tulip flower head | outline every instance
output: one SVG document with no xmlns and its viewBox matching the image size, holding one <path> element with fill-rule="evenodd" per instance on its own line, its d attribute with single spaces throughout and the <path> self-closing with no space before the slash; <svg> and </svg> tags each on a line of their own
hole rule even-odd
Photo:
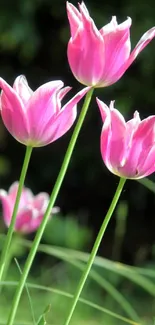
<svg viewBox="0 0 155 325">
<path fill-rule="evenodd" d="M 16 231 L 23 233 L 30 233 L 36 230 L 39 226 L 41 222 L 49 201 L 49 195 L 46 193 L 41 193 L 35 196 L 33 194 L 30 189 L 24 187 L 22 191 L 20 202 L 16 219 L 15 228 Z M 4 190 L 0 189 L 0 199 L 2 203 L 3 217 L 5 224 L 9 227 L 11 220 L 17 192 L 18 188 L 18 182 L 14 182 L 16 183 L 13 183 L 8 192 L 8 193 Z M 55 207 L 52 211 L 53 213 L 57 212 L 57 208 Z"/>
<path fill-rule="evenodd" d="M 12 89 L 1 77 L 0 80 L 0 88 L 2 88 L 1 99 L 1 116 L 6 127 L 13 137 L 20 142 L 28 146 L 37 147 L 44 146 L 56 140 L 65 134 L 71 127 L 76 119 L 77 111 L 77 105 L 76 105 L 89 89 L 88 87 L 79 92 L 67 103 L 61 108 L 61 101 L 71 88 L 67 87 L 63 88 L 63 82 L 59 80 L 49 82 L 41 86 L 34 92 L 30 88 L 24 76 L 20 76 L 16 78 Z"/>
<path fill-rule="evenodd" d="M 151 116 L 141 121 L 138 112 L 135 112 L 133 118 L 127 122 L 125 122 L 124 118 L 118 110 L 114 108 L 114 102 L 110 102 L 110 107 L 106 106 L 101 100 L 97 99 L 97 104 L 98 104 L 103 122 L 103 126 L 101 134 L 101 152 L 103 160 L 108 169 L 113 173 L 123 178 L 136 179 L 142 178 L 149 175 L 155 171 L 155 116 Z"/>
<path fill-rule="evenodd" d="M 98 30 L 84 3 L 79 4 L 79 10 L 70 3 L 67 2 L 67 12 L 70 25 L 71 37 L 68 44 L 68 59 L 71 70 L 77 80 L 83 84 L 95 87 L 104 87 L 109 86 L 119 80 L 138 55 L 153 38 L 155 35 L 155 27 L 152 28 L 145 33 L 140 40 L 130 55 L 131 48 L 130 35 L 131 19 L 129 18 L 121 24 L 118 24 L 115 15 L 112 19 L 110 23 Z"/>
</svg>

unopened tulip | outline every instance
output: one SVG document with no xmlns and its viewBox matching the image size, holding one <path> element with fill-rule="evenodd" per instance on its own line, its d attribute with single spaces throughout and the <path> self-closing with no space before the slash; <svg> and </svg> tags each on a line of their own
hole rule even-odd
<svg viewBox="0 0 155 325">
<path fill-rule="evenodd" d="M 77 114 L 77 104 L 84 95 L 85 95 L 89 88 L 86 88 L 79 92 L 68 102 L 61 108 L 61 101 L 71 88 L 67 87 L 63 88 L 63 82 L 59 80 L 49 82 L 41 86 L 34 92 L 30 88 L 24 76 L 20 76 L 16 78 L 12 89 L 6 81 L 0 78 L 0 88 L 2 89 L 1 98 L 1 116 L 6 127 L 13 137 L 20 142 L 28 146 L 37 147 L 44 146 L 56 140 L 65 134 L 70 129 L 74 122 Z"/>
<path fill-rule="evenodd" d="M 99 107 L 101 114 L 103 122 L 103 126 L 101 134 L 101 152 L 103 160 L 108 169 L 113 173 L 119 176 L 124 178 L 137 179 L 142 178 L 149 175 L 155 171 L 155 116 L 151 116 L 141 121 L 137 110 L 134 114 L 133 118 L 126 123 L 125 120 L 121 113 L 116 109 L 114 108 L 114 104 L 115 103 L 111 102 L 109 107 L 101 101 L 102 100 L 97 99 L 97 103 Z"/>
<path fill-rule="evenodd" d="M 22 193 L 17 214 L 15 226 L 15 231 L 17 231 L 23 233 L 30 233 L 36 230 L 39 226 L 41 222 L 49 201 L 49 195 L 46 193 L 41 193 L 35 196 L 33 194 L 30 189 L 24 187 L 22 191 Z M 2 203 L 2 214 L 5 224 L 9 227 L 11 220 L 12 215 L 16 197 L 18 188 L 18 182 L 14 182 L 16 183 L 13 183 L 8 192 L 8 193 L 4 190 L 0 189 L 0 199 Z M 52 212 L 54 213 L 57 212 L 57 208 L 53 208 Z"/>
<path fill-rule="evenodd" d="M 113 16 L 111 22 L 98 30 L 83 1 L 79 6 L 79 11 L 71 3 L 67 3 L 67 12 L 70 26 L 71 36 L 68 45 L 68 59 L 71 70 L 77 80 L 83 84 L 96 87 L 105 87 L 111 85 L 121 78 L 122 76 L 138 55 L 153 38 L 155 35 L 155 27 L 152 28 L 145 33 L 140 40 L 132 52 L 130 54 L 131 48 L 130 35 L 131 19 L 129 18 L 121 24 L 118 24 L 115 16 Z"/>
</svg>

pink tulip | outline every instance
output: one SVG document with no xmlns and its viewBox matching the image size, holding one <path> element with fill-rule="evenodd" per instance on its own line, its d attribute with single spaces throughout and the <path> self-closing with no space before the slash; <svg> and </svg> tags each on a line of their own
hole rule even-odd
<svg viewBox="0 0 155 325">
<path fill-rule="evenodd" d="M 70 67 L 76 79 L 83 84 L 98 87 L 105 87 L 111 85 L 121 78 L 121 77 L 132 63 L 137 56 L 154 37 L 155 35 L 155 27 L 152 28 L 144 34 L 130 55 L 131 46 L 130 39 L 130 33 L 131 19 L 129 18 L 121 24 L 118 24 L 115 15 L 112 19 L 110 23 L 98 30 L 85 5 L 83 1 L 79 6 L 79 12 L 71 3 L 67 3 L 67 12 L 70 25 L 71 37 L 68 44 L 68 59 Z"/>
<path fill-rule="evenodd" d="M 97 103 L 99 107 L 101 114 L 103 122 L 104 122 L 101 134 L 101 152 L 103 160 L 108 169 L 113 173 L 121 177 L 133 179 L 137 179 L 142 178 L 149 175 L 155 171 L 155 116 L 151 116 L 141 121 L 137 110 L 134 114 L 133 118 L 127 122 L 125 122 L 124 118 L 118 110 L 114 108 L 114 102 L 110 102 L 110 107 L 108 107 L 101 101 L 97 98 Z"/>
<path fill-rule="evenodd" d="M 30 233 L 36 230 L 39 226 L 41 222 L 49 201 L 49 195 L 46 193 L 41 193 L 35 196 L 33 194 L 30 189 L 26 188 L 23 188 L 17 215 L 15 227 L 15 230 L 24 233 Z M 11 220 L 17 192 L 18 188 L 18 182 L 14 182 L 16 183 L 13 183 L 8 192 L 8 193 L 4 190 L 0 189 L 0 199 L 2 203 L 3 211 L 3 217 L 5 224 L 9 227 Z M 57 212 L 57 208 L 53 208 L 52 212 L 54 213 Z"/>
<path fill-rule="evenodd" d="M 1 77 L 0 79 L 0 87 L 2 88 L 1 99 L 1 113 L 3 121 L 6 127 L 15 139 L 24 144 L 34 147 L 38 147 L 46 145 L 56 140 L 66 133 L 72 127 L 77 115 L 77 105 L 76 105 L 89 89 L 88 87 L 79 92 L 66 104 L 61 109 L 61 101 L 71 88 L 67 87 L 63 88 L 63 82 L 59 80 L 57 81 L 52 81 L 45 84 L 40 87 L 34 92 L 30 89 L 24 76 L 17 76 L 12 89 Z"/>
</svg>

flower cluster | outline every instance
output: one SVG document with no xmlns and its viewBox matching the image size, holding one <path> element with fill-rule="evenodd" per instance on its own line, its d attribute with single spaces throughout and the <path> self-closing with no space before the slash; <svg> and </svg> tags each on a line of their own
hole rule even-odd
<svg viewBox="0 0 155 325">
<path fill-rule="evenodd" d="M 12 88 L 3 78 L 0 78 L 1 98 L 1 116 L 5 126 L 14 138 L 21 143 L 29 147 L 39 147 L 47 145 L 55 141 L 61 137 L 72 127 L 77 115 L 77 104 L 90 89 L 94 88 L 98 88 L 110 86 L 119 80 L 138 55 L 155 36 L 155 26 L 147 31 L 141 38 L 135 48 L 131 52 L 130 32 L 131 22 L 131 18 L 127 18 L 123 23 L 118 24 L 115 15 L 107 25 L 98 30 L 84 3 L 79 4 L 79 10 L 73 5 L 67 2 L 67 11 L 71 35 L 68 45 L 67 55 L 69 64 L 72 72 L 77 80 L 81 83 L 87 86 L 80 91 L 63 106 L 61 103 L 66 94 L 70 91 L 71 87 L 64 87 L 62 80 L 50 81 L 40 86 L 34 93 L 29 86 L 25 77 L 21 75 L 16 78 Z M 114 102 L 110 102 L 110 107 L 106 106 L 101 100 L 97 99 L 98 104 L 103 122 L 103 126 L 101 134 L 101 151 L 103 160 L 108 169 L 113 173 L 121 177 L 134 179 L 143 177 L 155 172 L 155 116 L 151 116 L 141 121 L 137 111 L 132 119 L 127 122 L 118 110 L 114 108 Z M 29 189 L 24 188 L 22 193 L 15 225 L 15 230 L 27 233 L 36 230 L 42 219 L 48 204 L 49 198 L 47 193 L 41 193 L 35 197 Z M 2 201 L 4 222 L 9 226 L 17 193 L 18 183 L 14 183 L 7 194 L 4 190 L 0 190 L 0 200 Z"/>
</svg>

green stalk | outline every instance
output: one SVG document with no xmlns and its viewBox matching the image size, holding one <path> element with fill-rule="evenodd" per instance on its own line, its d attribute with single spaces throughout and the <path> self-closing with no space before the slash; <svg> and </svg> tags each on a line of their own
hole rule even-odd
<svg viewBox="0 0 155 325">
<path fill-rule="evenodd" d="M 21 276 L 13 301 L 8 319 L 7 325 L 12 325 L 16 314 L 20 298 L 30 269 L 32 264 L 40 242 L 43 233 L 47 223 L 58 194 L 61 186 L 68 167 L 78 136 L 84 120 L 89 106 L 94 89 L 95 88 L 91 88 L 87 94 L 80 114 L 76 125 L 73 133 L 67 150 L 58 176 L 52 192 L 48 206 L 41 224 L 37 232 L 27 259 L 25 265 L 22 276 Z"/>
<path fill-rule="evenodd" d="M 21 172 L 17 194 L 12 216 L 10 225 L 8 231 L 5 241 L 4 246 L 2 250 L 0 264 L 0 280 L 1 282 L 2 278 L 4 272 L 7 259 L 8 253 L 10 246 L 14 230 L 16 220 L 16 216 L 18 211 L 18 208 L 23 187 L 27 171 L 31 155 L 33 147 L 27 146 L 24 160 L 23 165 Z"/>
<path fill-rule="evenodd" d="M 65 323 L 63 324 L 67 325 L 69 324 L 71 319 L 77 303 L 83 288 L 86 281 L 91 268 L 96 255 L 100 244 L 106 229 L 113 213 L 118 201 L 124 186 L 126 179 L 122 178 L 120 178 L 120 180 L 114 196 L 108 211 L 102 224 L 98 234 L 92 250 L 88 261 L 84 271 L 80 280 L 76 291 L 73 299 L 69 313 L 69 314 Z"/>
</svg>

